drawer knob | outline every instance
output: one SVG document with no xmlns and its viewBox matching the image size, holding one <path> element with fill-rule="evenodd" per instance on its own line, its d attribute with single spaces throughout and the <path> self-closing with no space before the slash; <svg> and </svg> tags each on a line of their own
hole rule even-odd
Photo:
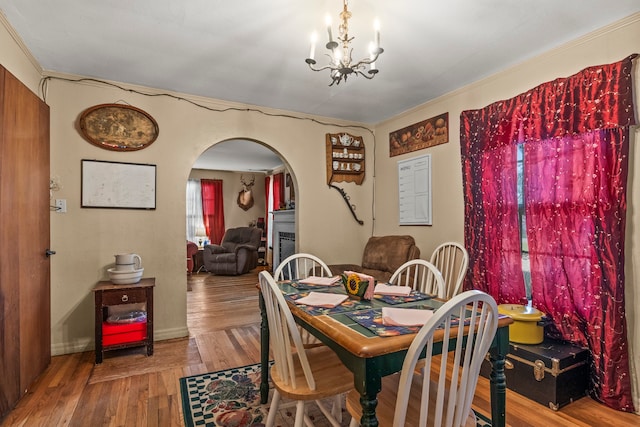
<svg viewBox="0 0 640 427">
<path fill-rule="evenodd" d="M 121 298 L 122 302 L 127 302 L 129 299 L 128 295 L 124 294 L 123 294 Z"/>
</svg>

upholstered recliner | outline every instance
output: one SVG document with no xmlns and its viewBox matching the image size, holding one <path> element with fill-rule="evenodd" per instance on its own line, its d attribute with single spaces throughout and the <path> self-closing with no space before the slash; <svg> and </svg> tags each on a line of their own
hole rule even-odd
<svg viewBox="0 0 640 427">
<path fill-rule="evenodd" d="M 328 265 L 333 275 L 341 274 L 346 270 L 354 271 L 373 276 L 379 282 L 387 282 L 396 270 L 408 260 L 420 258 L 420 250 L 416 245 L 413 237 L 408 235 L 392 235 L 388 236 L 374 236 L 370 237 L 364 249 L 362 261 L 362 265 L 350 264 Z"/>
<path fill-rule="evenodd" d="M 207 271 L 214 274 L 223 275 L 237 275 L 246 273 L 257 267 L 258 253 L 258 248 L 260 244 L 262 233 L 261 229 L 254 227 L 239 227 L 228 229 L 225 234 L 220 245 L 208 245 L 204 247 L 203 256 L 203 262 Z"/>
</svg>

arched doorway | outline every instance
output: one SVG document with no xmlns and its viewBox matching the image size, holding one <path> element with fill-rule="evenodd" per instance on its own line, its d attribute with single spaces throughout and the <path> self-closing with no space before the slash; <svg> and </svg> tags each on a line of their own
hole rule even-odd
<svg viewBox="0 0 640 427">
<path fill-rule="evenodd" d="M 272 216 L 268 214 L 274 205 L 267 205 L 268 198 L 274 199 L 274 185 L 279 186 L 279 197 L 275 197 L 275 204 L 291 207 L 295 204 L 295 180 L 284 159 L 267 145 L 260 141 L 241 139 L 231 139 L 216 143 L 202 153 L 194 163 L 189 178 L 187 189 L 187 239 L 199 244 L 204 240 L 209 240 L 203 230 L 201 219 L 197 218 L 198 210 L 203 208 L 191 204 L 189 187 L 193 181 L 211 180 L 222 180 L 225 229 L 243 226 L 252 226 L 264 221 L 268 240 L 265 246 L 265 262 L 270 264 L 271 254 L 267 249 L 271 248 Z M 248 209 L 239 205 L 240 193 L 247 185 L 251 184 L 254 201 Z M 202 262 L 195 258 L 194 271 L 203 270 Z M 190 214 L 190 207 L 197 215 Z"/>
</svg>

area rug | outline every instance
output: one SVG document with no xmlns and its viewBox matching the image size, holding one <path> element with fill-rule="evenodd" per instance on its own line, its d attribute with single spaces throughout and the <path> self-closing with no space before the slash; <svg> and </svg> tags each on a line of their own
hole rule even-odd
<svg viewBox="0 0 640 427">
<path fill-rule="evenodd" d="M 260 404 L 260 397 L 259 386 L 261 373 L 259 364 L 255 364 L 228 370 L 180 378 L 180 384 L 185 425 L 189 427 L 201 426 L 206 427 L 257 427 L 264 426 L 268 411 L 268 404 L 264 405 Z M 275 425 L 281 427 L 292 427 L 294 423 L 295 409 L 286 407 L 278 411 Z M 314 404 L 308 404 L 308 414 L 317 427 L 327 427 L 331 425 Z M 479 414 L 478 427 L 491 427 L 490 422 Z M 349 426 L 350 417 L 343 407 L 342 426 Z M 283 398 L 281 405 L 286 406 L 287 400 Z"/>
</svg>

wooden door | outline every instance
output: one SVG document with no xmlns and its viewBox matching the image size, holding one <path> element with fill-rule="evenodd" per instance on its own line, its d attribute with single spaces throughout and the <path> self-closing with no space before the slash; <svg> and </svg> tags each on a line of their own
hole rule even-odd
<svg viewBox="0 0 640 427">
<path fill-rule="evenodd" d="M 50 362 L 51 357 L 50 328 L 50 269 L 49 260 L 45 254 L 50 242 L 49 213 L 49 107 L 11 74 L 0 66 L 0 311 L 0 404 L 0 418 L 8 412 Z"/>
</svg>

